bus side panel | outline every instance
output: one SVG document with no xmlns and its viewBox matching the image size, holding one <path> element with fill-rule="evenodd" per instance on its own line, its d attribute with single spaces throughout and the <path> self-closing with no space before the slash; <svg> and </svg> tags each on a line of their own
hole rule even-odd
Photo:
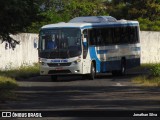
<svg viewBox="0 0 160 120">
<path fill-rule="evenodd" d="M 119 60 L 115 60 L 117 61 L 111 61 L 101 62 L 101 72 L 106 73 L 107 72 L 111 72 L 113 70 L 119 70 L 121 66 L 121 61 Z"/>
<path fill-rule="evenodd" d="M 96 62 L 96 72 L 99 73 L 111 72 L 113 70 L 120 70 L 121 60 L 107 61 L 101 61 L 98 57 L 96 50 L 96 47 L 92 46 L 93 47 L 89 47 L 89 51 L 91 60 L 95 60 Z"/>
<path fill-rule="evenodd" d="M 91 60 L 95 60 L 96 62 L 96 71 L 97 73 L 101 72 L 101 61 L 98 59 L 96 50 L 95 46 L 91 46 L 90 48 L 89 46 L 89 51 Z"/>
<path fill-rule="evenodd" d="M 114 70 L 120 70 L 121 66 L 121 60 L 117 60 L 115 61 L 107 61 L 101 62 L 101 67 L 99 68 L 101 68 L 100 72 L 104 73 L 113 71 Z M 126 62 L 126 69 L 128 69 L 140 66 L 140 58 L 136 58 L 134 59 L 127 59 Z"/>
</svg>

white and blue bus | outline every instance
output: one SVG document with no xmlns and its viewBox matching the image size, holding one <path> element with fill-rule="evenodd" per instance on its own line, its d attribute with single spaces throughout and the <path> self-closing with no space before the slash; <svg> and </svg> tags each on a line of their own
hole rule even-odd
<svg viewBox="0 0 160 120">
<path fill-rule="evenodd" d="M 78 17 L 73 19 L 67 23 L 61 23 L 46 25 L 41 28 L 39 35 L 39 51 L 40 71 L 40 75 L 50 75 L 53 81 L 57 80 L 57 76 L 66 75 L 77 74 L 85 76 L 93 80 L 98 73 L 106 73 L 110 72 L 114 75 L 122 75 L 126 73 L 126 69 L 132 68 L 140 65 L 140 44 L 139 29 L 139 25 L 138 21 L 117 20 L 110 16 L 92 16 L 90 17 Z"/>
</svg>

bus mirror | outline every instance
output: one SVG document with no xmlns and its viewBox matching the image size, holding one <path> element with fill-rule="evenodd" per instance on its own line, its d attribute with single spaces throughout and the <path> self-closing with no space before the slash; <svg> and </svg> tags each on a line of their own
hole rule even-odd
<svg viewBox="0 0 160 120">
<path fill-rule="evenodd" d="M 87 41 L 87 39 L 85 38 L 83 38 L 83 42 L 86 43 Z"/>
<path fill-rule="evenodd" d="M 87 39 L 85 38 L 83 38 L 83 46 L 86 47 L 87 45 Z"/>
</svg>

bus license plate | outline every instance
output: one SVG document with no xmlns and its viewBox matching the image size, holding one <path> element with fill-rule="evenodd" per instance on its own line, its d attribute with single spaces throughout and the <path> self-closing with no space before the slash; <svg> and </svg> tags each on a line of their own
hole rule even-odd
<svg viewBox="0 0 160 120">
<path fill-rule="evenodd" d="M 61 68 L 55 68 L 55 70 L 63 70 L 63 68 L 59 67 Z"/>
</svg>

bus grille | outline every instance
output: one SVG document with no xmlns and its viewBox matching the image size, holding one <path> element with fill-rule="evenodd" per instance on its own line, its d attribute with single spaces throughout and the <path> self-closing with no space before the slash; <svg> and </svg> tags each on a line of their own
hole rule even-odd
<svg viewBox="0 0 160 120">
<path fill-rule="evenodd" d="M 64 66 L 70 66 L 72 64 L 70 63 L 47 63 L 48 66 L 51 67 Z"/>
<path fill-rule="evenodd" d="M 50 74 L 60 74 L 67 73 L 71 73 L 71 71 L 69 70 L 51 70 L 47 73 Z"/>
</svg>

